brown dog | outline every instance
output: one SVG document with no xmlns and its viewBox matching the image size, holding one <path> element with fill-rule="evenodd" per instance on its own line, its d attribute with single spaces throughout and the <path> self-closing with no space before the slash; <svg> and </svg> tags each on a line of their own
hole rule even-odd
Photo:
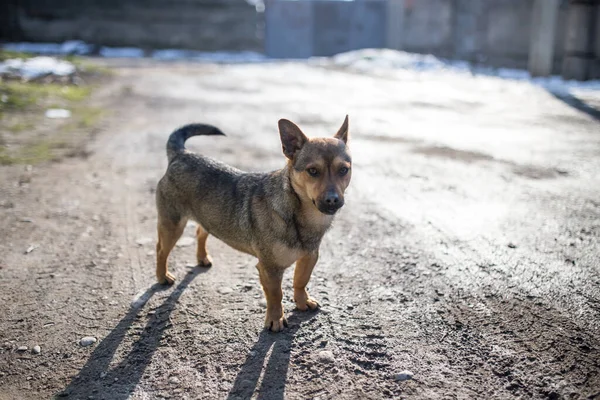
<svg viewBox="0 0 600 400">
<path fill-rule="evenodd" d="M 190 153 L 185 150 L 184 143 L 188 138 L 198 135 L 224 135 L 220 130 L 210 125 L 196 124 L 187 125 L 171 134 L 167 143 L 168 169 L 157 186 L 156 199 L 158 213 L 157 278 L 160 284 L 173 284 L 175 277 L 167 271 L 167 257 L 182 234 L 189 218 L 197 222 L 197 261 L 200 266 L 210 267 L 211 261 L 206 249 L 207 236 L 211 234 L 236 249 L 258 258 L 258 271 L 267 302 L 265 326 L 273 331 L 280 331 L 287 323 L 284 317 L 281 282 L 284 270 L 296 261 L 293 284 L 295 302 L 299 310 L 315 309 L 319 304 L 309 296 L 306 287 L 317 260 L 321 240 L 333 221 L 334 215 L 344 204 L 344 192 L 351 180 L 351 158 L 348 146 L 348 116 L 333 138 L 308 139 L 295 124 L 285 119 L 279 120 L 279 130 L 284 154 L 287 158 L 287 164 L 283 169 L 269 173 L 246 173 L 204 156 Z"/>
</svg>

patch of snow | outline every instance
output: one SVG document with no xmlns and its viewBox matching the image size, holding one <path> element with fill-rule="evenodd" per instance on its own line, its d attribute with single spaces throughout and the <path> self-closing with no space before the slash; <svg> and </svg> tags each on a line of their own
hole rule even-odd
<svg viewBox="0 0 600 400">
<path fill-rule="evenodd" d="M 553 93 L 560 94 L 570 94 L 572 90 L 593 92 L 600 91 L 600 80 L 582 81 L 565 80 L 559 76 L 532 78 L 527 70 L 475 66 L 465 61 L 446 60 L 430 55 L 418 54 L 386 49 L 362 49 L 338 54 L 329 58 L 313 58 L 308 61 L 320 65 L 332 65 L 364 72 L 376 72 L 408 70 L 412 71 L 425 72 L 429 71 L 456 74 L 480 75 L 515 81 L 527 81 L 535 85 L 540 86 Z"/>
<path fill-rule="evenodd" d="M 86 55 L 92 53 L 93 46 L 82 41 L 78 40 L 70 40 L 72 41 L 67 41 L 62 44 L 60 49 L 60 53 L 65 54 Z"/>
<path fill-rule="evenodd" d="M 335 65 L 345 67 L 351 67 L 358 70 L 368 71 L 374 68 L 393 69 L 407 69 L 421 71 L 439 70 L 448 68 L 451 65 L 432 55 L 425 55 L 387 49 L 362 49 L 338 54 L 324 61 L 330 60 Z"/>
<path fill-rule="evenodd" d="M 489 76 L 507 80 L 520 81 L 527 81 L 557 94 L 570 94 L 572 90 L 596 92 L 600 90 L 600 80 L 582 82 L 578 81 L 565 81 L 559 76 L 532 78 L 526 70 L 477 66 L 466 61 L 454 60 L 447 60 L 428 54 L 419 54 L 387 49 L 363 49 L 338 54 L 332 57 L 316 57 L 308 60 L 308 64 L 328 66 L 332 65 L 375 74 L 384 71 L 403 71 L 432 72 L 452 74 L 463 74 Z M 206 52 L 177 49 L 164 49 L 151 52 L 151 57 L 158 60 L 187 60 L 212 63 L 255 63 L 266 62 L 271 59 L 262 54 L 250 51 L 238 52 Z M 75 54 L 83 55 L 92 53 L 93 46 L 82 41 L 68 41 L 61 44 L 53 43 L 7 43 L 1 46 L 7 50 L 39 54 L 54 54 L 58 55 Z M 99 54 L 104 57 L 125 58 L 143 58 L 145 53 L 142 49 L 130 47 L 105 47 L 100 48 Z M 0 64 L 0 74 L 16 64 Z M 20 61 L 8 60 L 12 63 Z"/>
<path fill-rule="evenodd" d="M 159 60 L 191 60 L 203 62 L 218 63 L 244 63 L 263 62 L 269 59 L 262 54 L 250 51 L 234 52 L 204 52 L 188 50 L 172 49 L 165 49 L 153 51 L 152 58 Z"/>
<path fill-rule="evenodd" d="M 38 54 L 54 54 L 52 55 L 61 54 L 72 54 L 83 55 L 91 53 L 93 46 L 79 40 L 70 40 L 72 41 L 67 41 L 61 44 L 55 43 L 33 43 L 27 42 L 7 43 L 2 46 L 3 49 L 11 51 Z"/>
<path fill-rule="evenodd" d="M 100 55 L 104 57 L 119 58 L 141 58 L 145 55 L 142 49 L 131 47 L 102 47 L 100 50 Z"/>
<path fill-rule="evenodd" d="M 37 54 L 61 54 L 61 44 L 51 43 L 33 43 L 23 42 L 21 43 L 7 43 L 2 45 L 2 49 L 10 51 L 21 52 Z"/>
<path fill-rule="evenodd" d="M 55 59 L 57 58 L 43 56 L 22 60 L 24 59 L 10 59 L 0 63 L 0 75 L 8 75 L 20 77 L 26 80 L 29 80 L 48 75 L 63 76 L 69 76 L 76 72 L 75 66 L 71 62 Z"/>
</svg>

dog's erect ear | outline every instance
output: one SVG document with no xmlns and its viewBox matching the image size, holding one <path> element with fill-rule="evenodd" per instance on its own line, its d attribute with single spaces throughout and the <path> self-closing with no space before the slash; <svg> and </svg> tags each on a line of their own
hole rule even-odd
<svg viewBox="0 0 600 400">
<path fill-rule="evenodd" d="M 342 125 L 337 132 L 334 137 L 341 140 L 345 143 L 347 143 L 349 134 L 349 118 L 347 114 Z"/>
<path fill-rule="evenodd" d="M 306 137 L 297 125 L 290 121 L 285 119 L 281 119 L 278 123 L 281 140 L 282 144 L 283 152 L 286 157 L 291 160 L 296 152 L 301 149 L 304 144 L 308 141 L 307 137 Z"/>
</svg>

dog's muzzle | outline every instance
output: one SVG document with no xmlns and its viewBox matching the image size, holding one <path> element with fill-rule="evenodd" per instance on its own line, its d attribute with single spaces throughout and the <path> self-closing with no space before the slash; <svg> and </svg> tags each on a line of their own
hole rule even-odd
<svg viewBox="0 0 600 400">
<path fill-rule="evenodd" d="M 328 192 L 324 198 L 320 201 L 318 203 L 317 207 L 319 211 L 327 215 L 332 215 L 336 213 L 344 204 L 344 199 L 335 192 Z"/>
</svg>

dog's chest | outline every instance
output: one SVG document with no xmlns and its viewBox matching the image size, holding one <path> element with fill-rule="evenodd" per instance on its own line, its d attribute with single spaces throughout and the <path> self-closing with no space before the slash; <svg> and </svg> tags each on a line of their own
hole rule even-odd
<svg viewBox="0 0 600 400">
<path fill-rule="evenodd" d="M 306 255 L 306 251 L 298 248 L 292 248 L 281 242 L 276 242 L 273 247 L 272 254 L 273 261 L 278 265 L 284 267 L 288 267 L 300 258 Z"/>
</svg>

